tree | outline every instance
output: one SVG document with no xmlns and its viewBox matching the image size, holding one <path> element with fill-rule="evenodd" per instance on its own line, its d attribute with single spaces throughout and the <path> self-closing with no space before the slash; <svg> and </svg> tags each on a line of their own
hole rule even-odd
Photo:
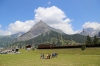
<svg viewBox="0 0 100 66">
<path fill-rule="evenodd" d="M 98 40 L 98 44 L 100 45 L 100 40 Z"/>
<path fill-rule="evenodd" d="M 98 39 L 95 34 L 93 41 L 94 46 L 95 45 L 98 44 Z"/>
<path fill-rule="evenodd" d="M 88 34 L 86 41 L 86 45 L 91 45 L 92 44 L 92 40 L 90 36 Z"/>
</svg>

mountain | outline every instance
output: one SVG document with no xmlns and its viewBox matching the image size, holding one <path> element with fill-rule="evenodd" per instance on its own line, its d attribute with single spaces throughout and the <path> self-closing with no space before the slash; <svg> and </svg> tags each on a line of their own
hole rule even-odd
<svg viewBox="0 0 100 66">
<path fill-rule="evenodd" d="M 6 46 L 14 41 L 15 39 L 9 36 L 1 36 L 0 39 L 0 45 L 1 47 Z"/>
<path fill-rule="evenodd" d="M 83 29 L 83 31 L 79 33 L 82 35 L 86 35 L 85 36 L 89 35 L 90 36 L 94 36 L 94 29 L 92 28 L 85 28 L 87 29 Z"/>
<path fill-rule="evenodd" d="M 7 36 L 1 36 L 0 39 L 0 46 L 9 46 L 7 45 L 11 46 L 10 45 L 12 46 L 21 45 L 25 46 L 27 44 L 35 44 L 37 47 L 38 44 L 47 43 L 59 45 L 59 46 L 69 44 L 83 43 L 84 41 L 84 36 L 79 34 L 69 35 L 65 34 L 62 30 L 56 29 L 49 26 L 41 20 L 37 23 L 27 32 L 26 33 L 20 32 L 19 33 Z"/>
<path fill-rule="evenodd" d="M 42 34 L 37 37 L 30 40 L 28 40 L 28 42 L 32 42 L 37 44 L 46 43 L 54 44 L 59 45 L 57 44 L 61 45 L 65 45 L 69 43 L 73 44 L 78 43 L 83 43 L 84 41 L 84 36 L 79 34 L 68 35 L 66 34 L 61 34 L 57 32 L 53 31 L 51 31 L 48 33 L 47 31 L 45 35 Z"/>
<path fill-rule="evenodd" d="M 3 47 L 5 46 L 6 47 L 9 45 L 7 44 L 11 44 L 15 42 L 16 42 L 17 38 L 21 35 L 25 33 L 22 32 L 20 32 L 15 34 L 4 36 L 0 36 L 0 46 Z"/>
<path fill-rule="evenodd" d="M 33 26 L 29 31 L 17 38 L 19 39 L 16 40 L 21 41 L 23 41 L 31 39 L 36 37 L 44 33 L 49 32 L 52 30 L 53 31 L 60 33 L 65 33 L 61 30 L 57 29 L 55 29 L 49 26 L 44 22 L 41 20 Z"/>
<path fill-rule="evenodd" d="M 97 37 L 100 37 L 100 27 L 98 27 L 95 32 Z"/>
<path fill-rule="evenodd" d="M 18 32 L 18 33 L 10 35 L 9 36 L 13 38 L 17 38 L 25 33 L 23 32 Z"/>
<path fill-rule="evenodd" d="M 59 33 L 55 31 L 50 30 L 52 31 L 50 31 L 45 33 L 43 33 L 40 35 L 34 38 L 28 40 L 22 41 L 18 41 L 12 44 L 13 45 L 17 45 L 15 44 L 19 45 L 24 46 L 28 44 L 34 45 L 33 44 L 35 45 L 33 46 L 38 46 L 40 44 L 54 44 L 58 46 L 70 45 L 68 44 L 73 45 L 84 43 L 84 36 L 79 34 L 69 35 L 62 33 L 64 34 Z"/>
<path fill-rule="evenodd" d="M 100 31 L 95 35 L 98 37 L 100 37 Z"/>
<path fill-rule="evenodd" d="M 79 34 L 87 36 L 88 34 L 90 37 L 94 37 L 96 34 L 97 36 L 100 31 L 100 27 L 99 27 L 95 29 L 91 28 L 86 28 L 81 32 Z"/>
</svg>

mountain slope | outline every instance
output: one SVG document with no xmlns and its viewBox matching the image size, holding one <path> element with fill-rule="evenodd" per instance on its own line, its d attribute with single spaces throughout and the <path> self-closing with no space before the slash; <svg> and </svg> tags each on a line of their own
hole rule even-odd
<svg viewBox="0 0 100 66">
<path fill-rule="evenodd" d="M 93 37 L 98 34 L 99 34 L 100 30 L 100 27 L 99 27 L 95 29 L 91 28 L 86 28 L 81 32 L 79 34 L 87 36 L 88 35 L 91 37 Z"/>
<path fill-rule="evenodd" d="M 60 45 L 69 43 L 73 42 L 73 41 L 77 43 L 84 43 L 84 36 L 83 36 L 79 34 L 69 35 L 65 34 L 61 34 L 54 31 L 50 31 L 50 32 L 45 34 L 45 35 L 42 34 L 37 37 L 30 40 L 28 41 L 32 41 L 32 42 L 37 44 L 41 43 L 39 44 L 43 43 L 48 42 L 46 43 L 51 43 L 52 44 L 53 43 L 57 45 L 57 44 L 61 44 Z M 70 42 L 70 41 L 71 41 L 72 42 Z"/>
<path fill-rule="evenodd" d="M 28 44 L 34 45 L 33 44 L 36 46 L 38 46 L 40 44 L 54 44 L 58 46 L 61 46 L 62 44 L 62 46 L 70 44 L 75 45 L 73 44 L 80 43 L 84 43 L 84 36 L 79 34 L 70 35 L 64 34 L 59 33 L 54 31 L 51 31 L 44 33 L 36 37 L 29 40 L 23 41 L 18 41 L 12 44 L 15 45 L 13 44 L 18 44 L 24 46 Z"/>
<path fill-rule="evenodd" d="M 63 31 L 56 29 L 53 28 L 49 26 L 41 20 L 33 26 L 28 32 L 24 34 L 17 38 L 19 39 L 16 40 L 21 41 L 23 41 L 31 39 L 36 37 L 44 33 L 48 32 L 52 30 L 53 31 L 55 31 L 59 33 L 65 33 Z"/>
<path fill-rule="evenodd" d="M 98 37 L 100 37 L 100 31 L 95 35 Z"/>
<path fill-rule="evenodd" d="M 4 36 L 0 37 L 0 46 L 2 47 L 4 47 L 9 46 L 7 45 L 13 43 L 16 39 L 12 37 L 8 36 Z"/>
<path fill-rule="evenodd" d="M 4 36 L 0 36 L 0 47 L 7 47 L 8 45 L 13 43 L 16 42 L 17 38 L 21 35 L 25 33 L 22 32 L 20 32 L 15 34 Z"/>
</svg>

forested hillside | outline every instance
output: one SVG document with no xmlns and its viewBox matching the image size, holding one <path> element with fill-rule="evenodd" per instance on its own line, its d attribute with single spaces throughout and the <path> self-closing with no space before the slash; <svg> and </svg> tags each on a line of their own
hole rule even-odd
<svg viewBox="0 0 100 66">
<path fill-rule="evenodd" d="M 84 36 L 77 34 L 72 35 L 62 34 L 59 33 L 54 31 L 49 31 L 51 32 L 47 32 L 44 34 L 42 34 L 35 38 L 25 41 L 22 41 L 16 42 L 12 45 L 17 45 L 15 44 L 20 45 L 33 44 L 36 46 L 40 44 L 55 44 L 57 46 L 67 45 L 72 44 L 73 45 L 79 43 L 83 43 L 84 41 Z"/>
<path fill-rule="evenodd" d="M 16 40 L 17 39 L 10 36 L 1 36 L 0 39 L 0 47 L 6 47 L 10 44 L 14 43 Z"/>
</svg>

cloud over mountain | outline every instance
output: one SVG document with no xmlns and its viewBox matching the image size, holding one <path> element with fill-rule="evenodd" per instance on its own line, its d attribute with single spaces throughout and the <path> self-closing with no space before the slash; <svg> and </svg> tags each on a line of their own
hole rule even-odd
<svg viewBox="0 0 100 66">
<path fill-rule="evenodd" d="M 54 28 L 63 30 L 65 33 L 69 34 L 73 34 L 74 33 L 73 28 L 71 24 L 71 19 L 67 17 L 65 13 L 59 8 L 55 6 L 51 6 L 53 7 L 46 7 L 48 8 L 40 7 L 37 9 L 35 9 L 35 14 L 36 12 L 35 17 L 35 21 L 38 22 L 40 20 L 42 20 L 52 27 Z"/>
<path fill-rule="evenodd" d="M 26 21 L 16 21 L 10 24 L 9 25 L 6 30 L 4 30 L 0 29 L 0 35 L 8 35 L 20 32 L 26 32 L 31 28 L 35 25 L 33 24 L 35 24 L 41 20 L 44 20 L 42 21 L 47 23 L 45 24 L 47 24 L 54 28 L 59 29 L 60 29 L 67 34 L 73 34 L 79 31 L 74 31 L 73 28 L 72 23 L 71 25 L 72 21 L 69 17 L 68 19 L 67 15 L 64 13 L 64 11 L 59 8 L 55 6 L 50 6 L 52 7 L 38 7 L 38 8 L 34 10 L 35 14 L 34 16 L 34 20 L 27 20 L 26 18 Z M 99 25 L 100 27 L 100 23 L 96 22 L 87 22 L 81 27 L 86 28 L 93 28 L 96 29 Z M 1 28 L 2 28 L 1 24 L 0 27 Z"/>
<path fill-rule="evenodd" d="M 94 30 L 98 28 L 99 26 L 100 28 L 100 23 L 96 22 L 87 22 L 81 27 L 86 28 L 93 28 Z"/>
<path fill-rule="evenodd" d="M 34 20 L 29 20 L 24 22 L 20 21 L 15 21 L 17 22 L 13 23 L 10 24 L 8 29 L 10 29 L 8 30 L 12 32 L 11 33 L 23 32 L 27 32 L 34 24 Z"/>
<path fill-rule="evenodd" d="M 80 33 L 85 35 L 89 35 L 89 36 L 93 37 L 99 33 L 100 31 L 100 23 L 96 22 L 87 22 L 82 26 L 84 29 L 84 33 L 82 30 Z"/>
<path fill-rule="evenodd" d="M 8 34 L 12 34 L 20 32 L 27 32 L 33 25 L 41 20 L 42 20 L 52 27 L 54 28 L 63 30 L 65 33 L 69 34 L 73 34 L 74 32 L 72 28 L 71 21 L 71 19 L 67 17 L 65 13 L 63 12 L 65 11 L 63 11 L 59 8 L 55 6 L 51 6 L 53 7 L 48 7 L 46 8 L 42 7 L 38 7 L 38 8 L 34 10 L 35 14 L 34 16 L 34 20 L 28 20 L 24 22 L 20 21 L 16 21 L 13 23 L 9 24 L 8 29 L 5 31 L 11 32 Z M 2 33 L 5 32 L 4 30 Z"/>
<path fill-rule="evenodd" d="M 4 36 L 5 35 L 11 35 L 12 33 L 8 30 L 4 30 L 0 29 L 0 35 Z"/>
</svg>

